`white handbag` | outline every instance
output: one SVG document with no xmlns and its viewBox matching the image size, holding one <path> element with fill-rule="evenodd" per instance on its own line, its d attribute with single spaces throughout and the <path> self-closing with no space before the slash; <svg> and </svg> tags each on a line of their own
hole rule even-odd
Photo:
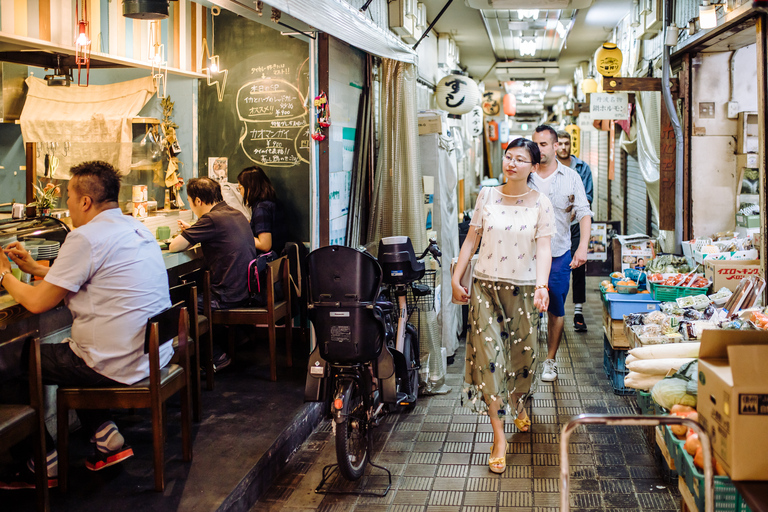
<svg viewBox="0 0 768 512">
<path fill-rule="evenodd" d="M 460 280 L 461 285 L 468 290 L 468 295 L 471 294 L 472 277 L 475 265 L 478 259 L 478 254 L 474 254 L 464 272 Z M 453 257 L 451 263 L 451 275 L 452 277 L 459 257 Z M 452 303 L 460 305 L 465 305 L 469 302 L 462 302 L 458 301 L 453 298 L 453 293 L 451 293 L 451 299 Z"/>
</svg>

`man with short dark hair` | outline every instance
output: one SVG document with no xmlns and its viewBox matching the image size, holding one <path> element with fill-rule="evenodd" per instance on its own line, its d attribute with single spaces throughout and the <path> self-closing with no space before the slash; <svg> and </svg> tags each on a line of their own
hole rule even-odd
<svg viewBox="0 0 768 512">
<path fill-rule="evenodd" d="M 132 217 L 123 215 L 118 203 L 121 176 L 106 162 L 94 161 L 81 164 L 71 169 L 67 203 L 74 228 L 61 246 L 54 264 L 49 269 L 34 261 L 20 243 L 11 244 L 4 252 L 25 272 L 45 278 L 34 286 L 20 282 L 13 276 L 8 258 L 0 257 L 0 284 L 18 302 L 33 313 L 46 312 L 64 300 L 72 314 L 71 338 L 62 343 L 41 345 L 43 383 L 70 386 L 101 387 L 133 384 L 149 376 L 149 358 L 144 352 L 144 339 L 147 319 L 171 306 L 166 269 L 156 240 L 144 225 Z M 108 411 L 80 410 L 80 421 L 91 431 L 95 454 L 86 460 L 87 469 L 96 471 L 117 463 L 133 455 L 114 423 L 110 421 Z M 57 473 L 57 452 L 53 450 L 47 454 L 49 485 L 54 486 Z M 174 352 L 169 341 L 160 347 L 160 367 L 167 365 Z M 20 488 L 20 482 L 2 481 L 0 488 Z M 53 440 L 47 435 L 50 450 Z"/>
<path fill-rule="evenodd" d="M 531 140 L 539 145 L 541 160 L 538 172 L 533 174 L 533 188 L 547 196 L 553 204 L 557 231 L 556 235 L 551 237 L 552 253 L 552 261 L 548 284 L 550 297 L 548 312 L 548 355 L 542 366 L 541 381 L 550 382 L 557 380 L 556 355 L 564 329 L 565 302 L 569 290 L 571 270 L 585 264 L 587 257 L 587 249 L 591 227 L 591 212 L 582 181 L 577 173 L 557 160 L 558 135 L 554 129 L 546 124 L 536 128 Z M 575 219 L 579 224 L 581 240 L 576 252 L 571 256 L 570 225 Z"/>
<path fill-rule="evenodd" d="M 200 242 L 202 248 L 204 265 L 211 273 L 211 304 L 213 309 L 228 309 L 244 305 L 250 297 L 247 286 L 248 264 L 258 256 L 249 222 L 241 212 L 229 206 L 224 202 L 219 183 L 207 177 L 190 179 L 187 184 L 187 193 L 190 204 L 190 208 L 198 219 L 194 226 L 179 220 L 182 232 L 172 240 L 168 250 L 175 252 L 182 251 Z M 218 350 L 214 357 L 215 370 L 220 370 L 229 365 L 230 360 L 226 353 Z"/>
<path fill-rule="evenodd" d="M 558 146 L 556 152 L 558 161 L 576 171 L 581 178 L 590 207 L 593 200 L 593 181 L 591 169 L 588 164 L 571 154 L 571 136 L 569 132 L 562 130 L 557 132 L 558 138 Z M 587 326 L 583 314 L 583 305 L 586 301 L 586 264 L 572 269 L 574 316 L 574 331 L 579 332 L 587 332 Z M 571 237 L 571 251 L 574 255 L 581 240 L 579 223 L 574 220 L 570 225 Z"/>
</svg>

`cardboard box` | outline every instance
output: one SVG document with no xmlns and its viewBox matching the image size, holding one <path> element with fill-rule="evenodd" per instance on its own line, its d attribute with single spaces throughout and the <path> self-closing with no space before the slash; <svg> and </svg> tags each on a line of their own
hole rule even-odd
<svg viewBox="0 0 768 512">
<path fill-rule="evenodd" d="M 714 293 L 724 286 L 734 292 L 742 279 L 748 276 L 760 276 L 760 264 L 759 260 L 705 260 L 705 277 L 712 280 Z"/>
<path fill-rule="evenodd" d="M 713 452 L 732 480 L 768 480 L 768 457 L 763 456 L 768 450 L 768 438 L 765 434 L 768 429 L 768 377 L 765 371 L 765 363 L 768 359 L 768 331 L 705 330 L 702 335 L 699 357 L 698 394 L 698 405 L 699 421 L 710 436 Z"/>
<path fill-rule="evenodd" d="M 423 135 L 433 133 L 437 133 L 439 134 L 443 132 L 442 125 L 442 116 L 436 113 L 428 113 L 419 113 L 418 118 L 418 131 L 419 135 Z"/>
<path fill-rule="evenodd" d="M 760 215 L 748 215 L 737 213 L 736 216 L 736 225 L 749 228 L 760 227 Z"/>
</svg>

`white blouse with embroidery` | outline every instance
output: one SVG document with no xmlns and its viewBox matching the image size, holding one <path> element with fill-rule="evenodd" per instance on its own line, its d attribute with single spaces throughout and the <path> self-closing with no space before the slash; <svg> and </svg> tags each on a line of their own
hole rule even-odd
<svg viewBox="0 0 768 512">
<path fill-rule="evenodd" d="M 475 227 L 482 238 L 473 276 L 480 279 L 505 282 L 519 286 L 536 285 L 536 238 L 555 235 L 556 231 L 553 207 L 548 197 L 533 190 L 522 196 L 512 196 L 503 194 L 500 187 L 483 187 L 479 194 L 470 225 Z"/>
</svg>

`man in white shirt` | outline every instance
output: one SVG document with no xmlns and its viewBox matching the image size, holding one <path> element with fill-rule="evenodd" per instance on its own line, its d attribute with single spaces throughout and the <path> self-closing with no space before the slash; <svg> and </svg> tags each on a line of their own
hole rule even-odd
<svg viewBox="0 0 768 512">
<path fill-rule="evenodd" d="M 118 203 L 121 177 L 109 163 L 94 161 L 81 164 L 71 169 L 67 203 L 75 230 L 69 233 L 50 269 L 35 262 L 19 243 L 13 244 L 4 250 L 22 271 L 45 278 L 34 286 L 22 283 L 13 276 L 8 258 L 0 257 L 0 285 L 32 313 L 46 312 L 64 300 L 73 315 L 71 337 L 59 344 L 42 344 L 41 351 L 43 380 L 45 384 L 90 387 L 130 385 L 149 376 L 149 360 L 144 351 L 144 339 L 147 319 L 171 306 L 166 270 L 158 244 L 147 228 L 133 217 L 123 215 Z M 106 411 L 82 410 L 78 413 L 84 426 L 90 429 L 95 447 L 95 454 L 87 458 L 86 467 L 95 472 L 134 455 Z M 57 464 L 56 451 L 52 449 L 48 455 L 49 486 L 56 485 Z M 167 365 L 173 354 L 171 343 L 167 341 L 160 348 L 160 366 Z M 0 488 L 20 488 L 13 482 L 0 482 Z M 50 450 L 54 442 L 47 436 Z"/>
<path fill-rule="evenodd" d="M 551 126 L 541 125 L 535 129 L 532 139 L 539 146 L 541 157 L 538 173 L 533 174 L 533 188 L 548 196 L 554 207 L 557 232 L 551 239 L 552 253 L 552 262 L 548 284 L 550 296 L 548 312 L 548 355 L 543 364 L 542 381 L 551 382 L 557 379 L 556 355 L 564 329 L 565 302 L 569 289 L 572 269 L 577 268 L 586 263 L 592 216 L 582 180 L 578 173 L 559 162 L 556 157 L 558 142 L 557 132 Z M 578 221 L 581 237 L 577 250 L 571 256 L 571 234 L 570 225 L 573 220 Z"/>
</svg>

